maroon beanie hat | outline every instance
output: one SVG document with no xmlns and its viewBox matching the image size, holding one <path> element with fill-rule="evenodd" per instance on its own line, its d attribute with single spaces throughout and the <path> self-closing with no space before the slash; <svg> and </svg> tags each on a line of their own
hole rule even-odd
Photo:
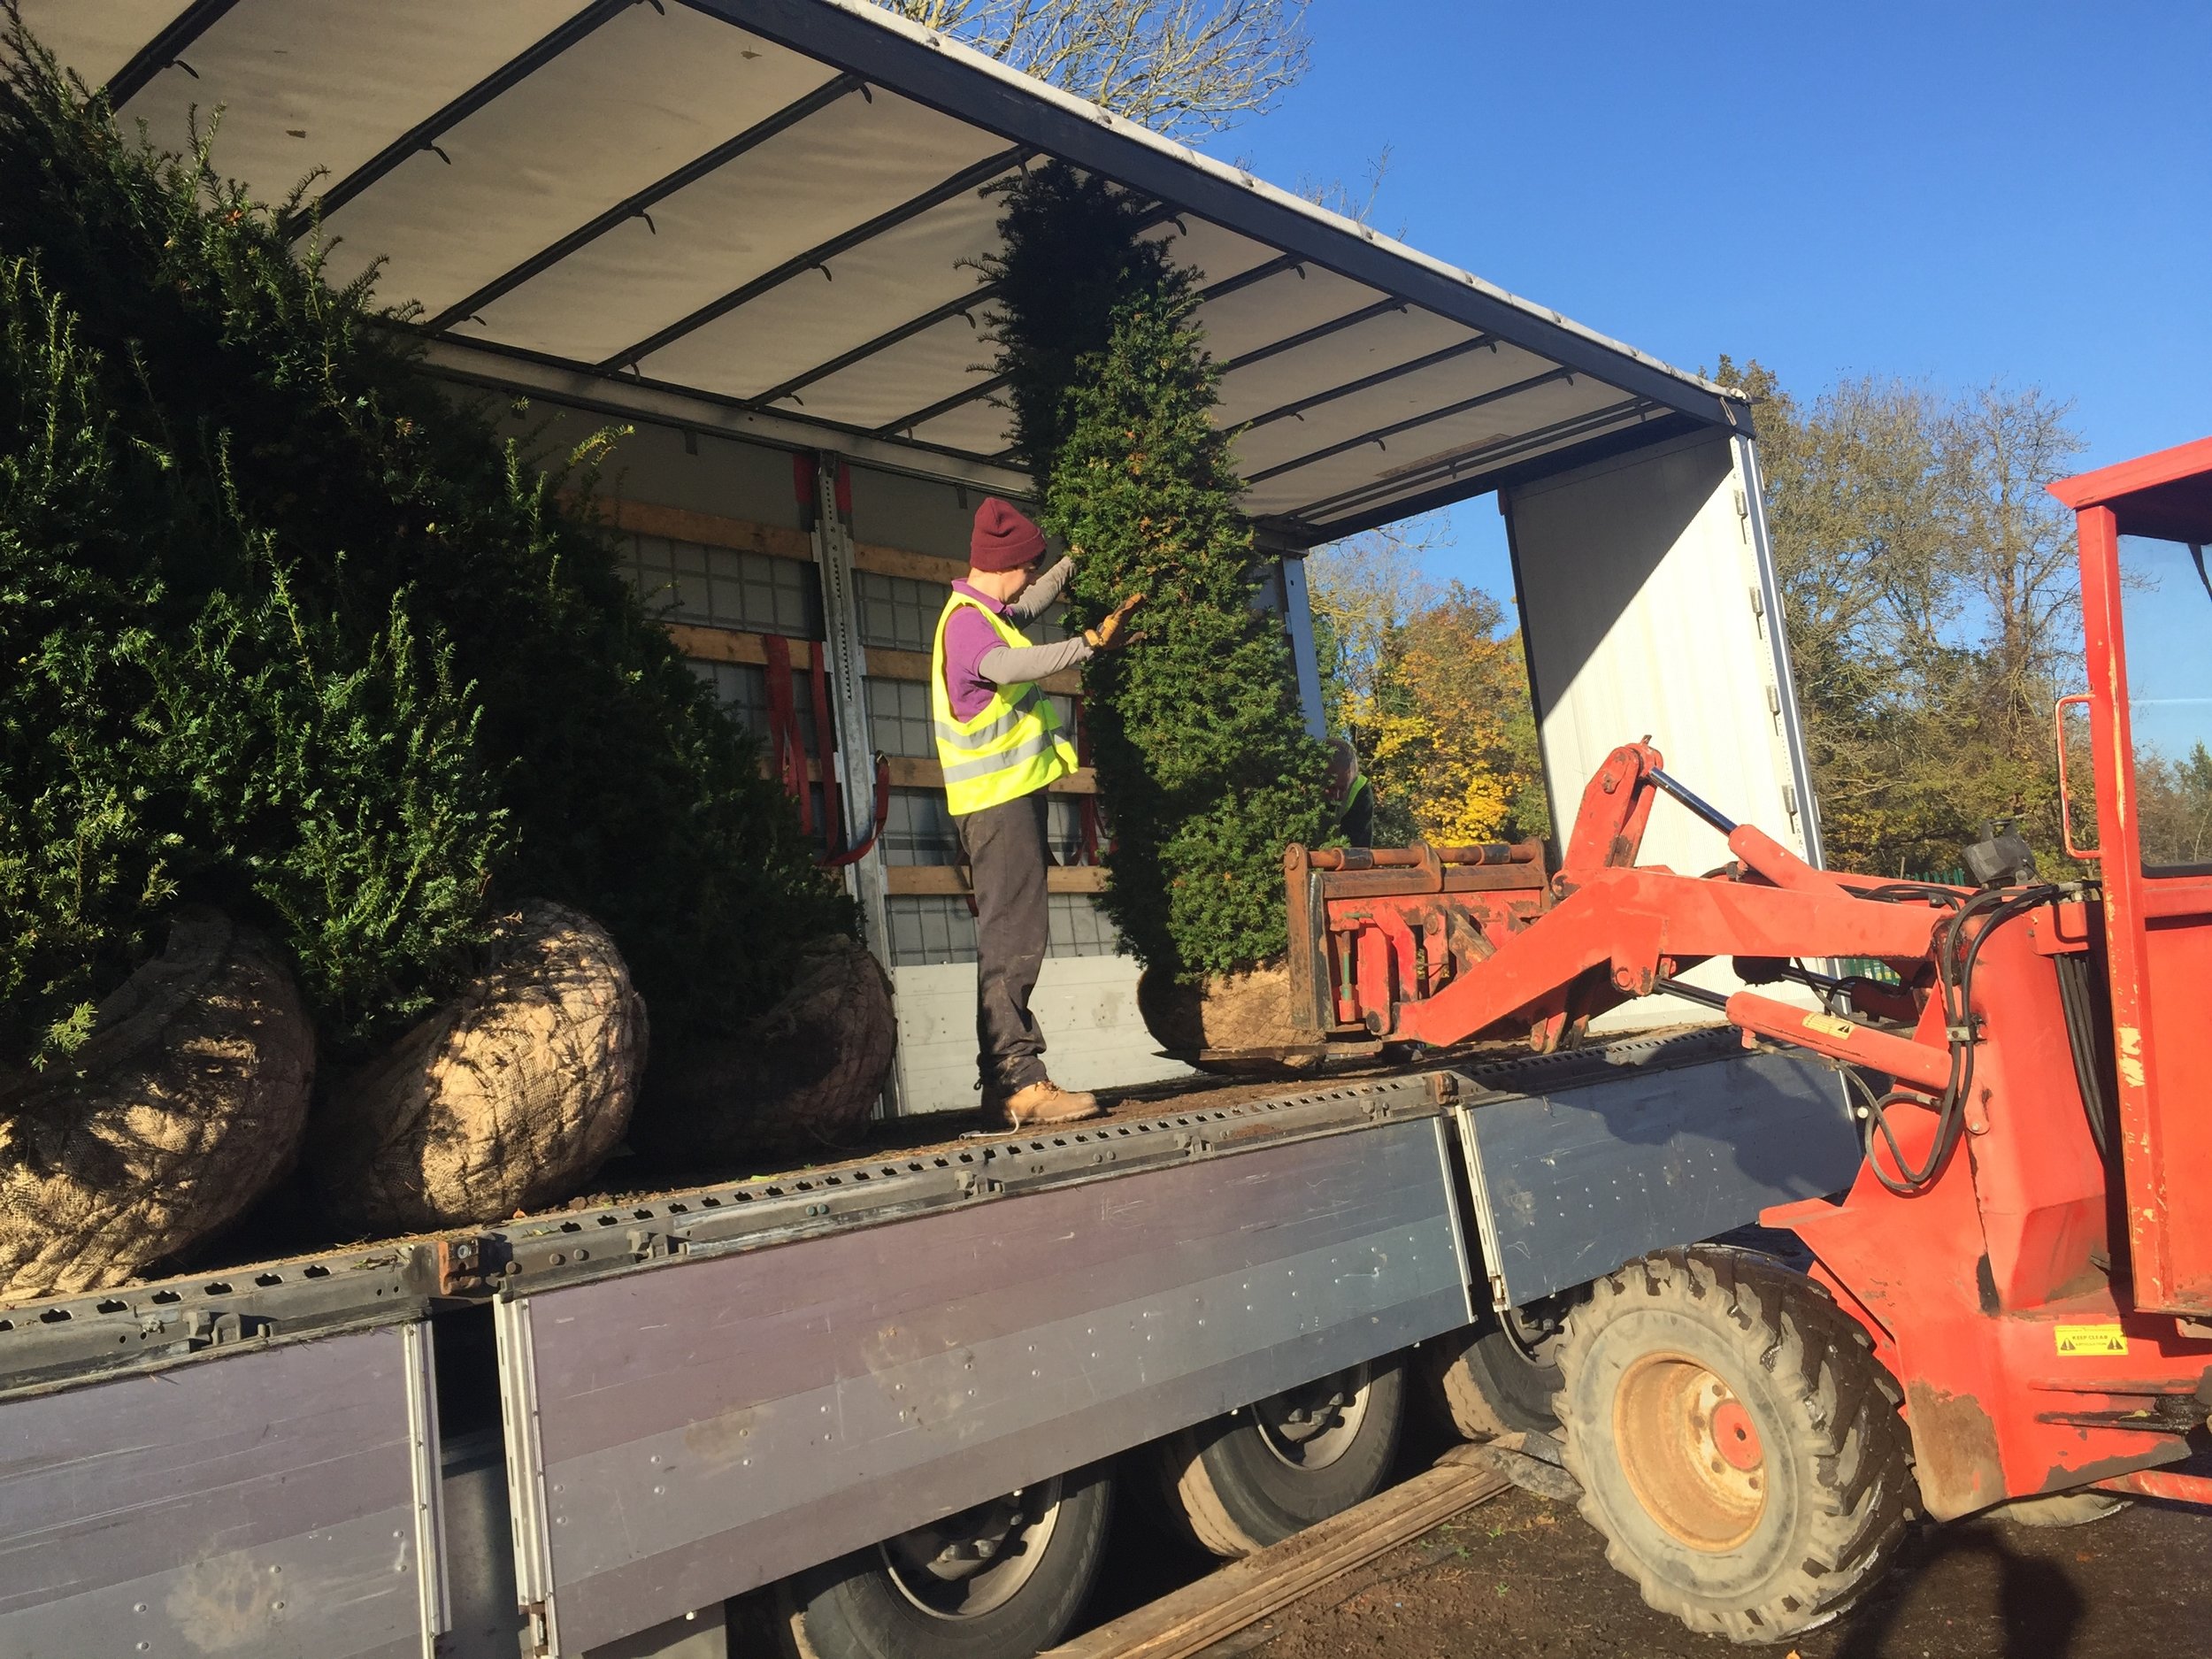
<svg viewBox="0 0 2212 1659">
<path fill-rule="evenodd" d="M 971 565 L 977 570 L 996 572 L 1014 570 L 1041 559 L 1046 550 L 1043 534 L 1028 518 L 1004 500 L 992 495 L 985 499 L 976 513 L 971 543 Z"/>
</svg>

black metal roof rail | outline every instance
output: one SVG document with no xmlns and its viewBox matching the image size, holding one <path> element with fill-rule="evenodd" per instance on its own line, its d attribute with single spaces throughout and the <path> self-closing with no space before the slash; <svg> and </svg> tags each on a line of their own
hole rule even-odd
<svg viewBox="0 0 2212 1659">
<path fill-rule="evenodd" d="M 1416 494 L 1384 496 L 1373 488 L 1341 493 L 1325 503 L 1325 511 L 1345 515 L 1323 521 L 1318 517 L 1272 518 L 1263 521 L 1279 534 L 1308 546 L 1340 539 L 1482 495 L 1504 490 L 1712 428 L 1681 412 L 1641 401 L 1634 424 L 1615 426 L 1577 442 L 1516 460 L 1501 453 L 1483 456 L 1480 471 L 1465 472 L 1469 456 L 1456 457 L 1460 470 L 1432 469 L 1442 481 Z M 1552 432 L 1529 435 L 1548 440 L 1563 435 Z M 1402 488 L 1402 480 L 1386 480 L 1392 488 Z"/>
<path fill-rule="evenodd" d="M 862 78 L 848 73 L 840 75 L 620 201 L 540 251 L 488 282 L 422 326 L 437 332 L 460 322 L 628 219 L 644 215 L 653 205 L 807 119 L 864 88 Z"/>
<path fill-rule="evenodd" d="M 1320 449 L 1255 472 L 1247 479 L 1248 485 L 1262 482 L 1371 443 L 1381 443 L 1402 432 L 1453 417 L 1528 391 L 1548 383 L 1573 379 L 1574 370 L 1562 368 L 1552 370 L 1327 445 Z"/>
<path fill-rule="evenodd" d="M 1475 337 L 1288 403 L 1242 422 L 1239 430 L 1250 431 L 1287 418 L 1302 417 L 1307 411 L 1463 357 L 1479 349 L 1495 350 L 1499 343 L 1494 336 L 1479 334 Z"/>
<path fill-rule="evenodd" d="M 1003 375 L 971 386 L 918 411 L 874 429 L 872 435 L 887 437 L 912 428 L 1002 388 L 1008 381 Z M 1306 262 L 1294 255 L 1283 254 L 1201 289 L 1196 301 L 1202 305 L 1253 286 L 1286 271 L 1301 270 Z M 1010 448 L 987 458 L 1002 464 L 1015 453 Z"/>
<path fill-rule="evenodd" d="M 1220 373 L 1225 377 L 1238 371 L 1393 312 L 1405 312 L 1410 308 L 1403 299 L 1386 298 L 1246 352 L 1218 365 Z"/>
<path fill-rule="evenodd" d="M 1072 96 L 987 62 L 938 35 L 863 6 L 826 0 L 681 0 L 692 8 L 864 75 L 872 83 L 1044 151 L 1350 279 L 1501 337 L 1563 365 L 1717 426 L 1731 424 L 1721 411 L 1728 394 L 1628 348 L 1335 216 Z"/>
<path fill-rule="evenodd" d="M 426 150 L 435 150 L 438 138 L 633 5 L 650 0 L 597 0 L 487 77 L 472 86 L 316 198 L 284 229 L 289 236 L 300 234 L 311 216 L 329 217 L 413 156 Z"/>
<path fill-rule="evenodd" d="M 948 301 L 828 360 L 792 377 L 748 400 L 764 406 L 793 396 L 813 384 L 953 317 L 974 313 L 996 296 L 996 286 L 986 284 L 969 293 Z"/>
<path fill-rule="evenodd" d="M 197 76 L 182 59 L 185 51 L 237 4 L 237 0 L 195 0 L 104 83 L 102 88 L 111 109 L 118 110 L 151 81 L 159 72 L 174 65 Z"/>
<path fill-rule="evenodd" d="M 806 271 L 825 267 L 831 258 L 970 190 L 982 186 L 1019 165 L 1035 152 L 1028 146 L 1015 146 L 973 163 L 937 185 L 802 253 L 605 359 L 598 366 L 606 371 L 629 367 L 672 342 L 726 314 Z"/>
</svg>

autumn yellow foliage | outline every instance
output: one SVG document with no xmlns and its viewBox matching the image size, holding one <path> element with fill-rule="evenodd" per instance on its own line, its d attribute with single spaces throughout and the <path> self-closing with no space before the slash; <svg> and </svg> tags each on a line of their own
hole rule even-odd
<svg viewBox="0 0 2212 1659">
<path fill-rule="evenodd" d="M 1549 826 L 1520 635 L 1504 630 L 1504 608 L 1489 595 L 1455 582 L 1440 588 L 1423 577 L 1410 549 L 1371 541 L 1333 549 L 1310 567 L 1313 610 L 1325 662 L 1325 692 L 1332 729 L 1348 734 L 1376 790 L 1378 844 L 1423 839 L 1439 845 L 1547 835 Z"/>
<path fill-rule="evenodd" d="M 1383 796 L 1401 798 L 1425 839 L 1440 845 L 1494 841 L 1527 831 L 1515 813 L 1538 780 L 1525 672 L 1518 634 L 1498 636 L 1499 606 L 1489 596 L 1455 585 L 1409 626 L 1396 664 L 1396 697 L 1379 714 L 1369 770 Z"/>
</svg>

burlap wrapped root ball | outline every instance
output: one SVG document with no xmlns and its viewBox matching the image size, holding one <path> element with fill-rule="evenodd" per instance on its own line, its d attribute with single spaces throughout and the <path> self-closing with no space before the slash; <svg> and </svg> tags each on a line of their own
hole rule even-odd
<svg viewBox="0 0 2212 1659">
<path fill-rule="evenodd" d="M 1291 1025 L 1289 971 L 1284 963 L 1263 964 L 1247 972 L 1213 975 L 1194 984 L 1153 966 L 1141 975 L 1137 992 L 1140 1011 L 1151 1034 L 1164 1050 L 1192 1060 L 1202 1051 L 1262 1054 L 1317 1043 L 1323 1033 Z"/>
<path fill-rule="evenodd" d="M 646 1010 L 611 937 L 592 919 L 557 903 L 534 902 L 499 926 L 487 970 L 463 993 L 407 1033 L 385 1055 L 342 1081 L 318 1110 L 309 1132 L 308 1170 L 333 1221 L 346 1231 L 372 1236 L 494 1221 L 564 1199 L 589 1180 L 625 1134 L 644 1067 L 648 1033 Z"/>
<path fill-rule="evenodd" d="M 212 910 L 192 906 L 174 917 L 165 950 L 98 1005 L 93 1033 L 79 1051 L 43 1073 L 16 1072 L 0 1080 L 0 1302 L 104 1288 L 128 1281 L 145 1266 L 206 1238 L 235 1218 L 288 1171 L 299 1149 L 314 1070 L 313 1032 L 292 979 L 265 941 Z"/>
<path fill-rule="evenodd" d="M 889 979 L 864 946 L 837 934 L 811 941 L 803 949 L 793 988 L 733 1040 L 700 1044 L 669 1056 L 650 1079 L 632 1140 L 657 1160 L 722 1164 L 780 1157 L 815 1158 L 850 1148 L 861 1134 L 887 1080 L 897 1035 Z"/>
</svg>

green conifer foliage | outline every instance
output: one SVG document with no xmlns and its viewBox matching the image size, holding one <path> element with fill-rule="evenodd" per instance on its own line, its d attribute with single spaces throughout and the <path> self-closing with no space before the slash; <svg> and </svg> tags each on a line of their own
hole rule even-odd
<svg viewBox="0 0 2212 1659">
<path fill-rule="evenodd" d="M 89 1005 L 160 944 L 166 911 L 180 899 L 207 899 L 265 927 L 288 947 L 326 1042 L 341 1060 L 386 1036 L 466 975 L 492 916 L 531 897 L 565 902 L 601 919 L 621 945 L 662 1038 L 734 1027 L 780 992 L 801 942 L 854 925 L 849 904 L 814 871 L 787 803 L 760 774 L 757 753 L 641 609 L 597 534 L 560 509 L 559 483 L 425 377 L 363 277 L 334 287 L 313 241 L 296 252 L 287 220 L 217 174 L 205 142 L 181 158 L 145 150 L 18 30 L 0 85 L 0 1057 L 66 1051 L 88 1025 Z"/>
<path fill-rule="evenodd" d="M 1192 274 L 1143 237 L 1141 206 L 1056 164 L 1029 173 L 1009 193 L 997 326 L 1021 453 L 1039 484 L 1042 526 L 1079 550 L 1071 603 L 1078 620 L 1096 618 L 1128 592 L 1144 592 L 1143 642 L 1094 658 L 1086 670 L 1087 704 L 1101 791 L 1115 839 L 1104 907 L 1141 960 L 1192 979 L 1244 967 L 1280 954 L 1286 943 L 1281 853 L 1287 841 L 1324 841 L 1333 817 L 1322 790 L 1326 756 L 1304 729 L 1286 639 L 1279 621 L 1254 604 L 1255 551 L 1229 442 L 1211 423 L 1219 379 L 1192 317 L 1198 303 Z"/>
</svg>

